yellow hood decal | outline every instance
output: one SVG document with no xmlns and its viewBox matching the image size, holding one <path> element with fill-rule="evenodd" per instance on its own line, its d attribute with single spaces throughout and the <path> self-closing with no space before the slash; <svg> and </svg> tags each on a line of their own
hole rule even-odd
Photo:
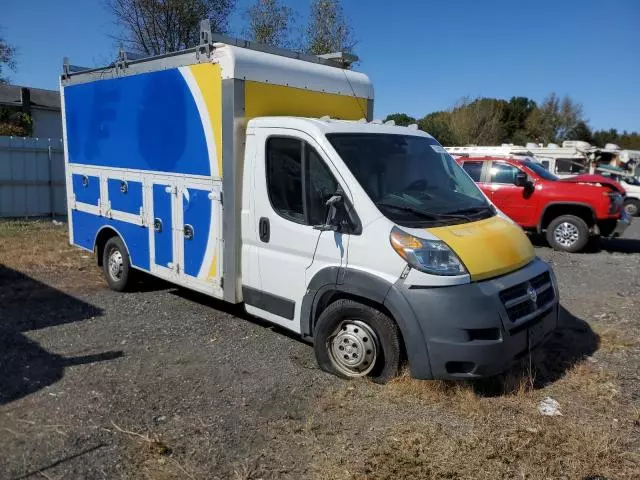
<svg viewBox="0 0 640 480">
<path fill-rule="evenodd" d="M 473 281 L 477 281 L 505 274 L 516 270 L 532 261 L 536 255 L 529 240 L 520 227 L 498 216 L 490 218 L 471 223 L 426 229 L 427 231 L 447 243 L 463 262 L 468 270 Z"/>
</svg>

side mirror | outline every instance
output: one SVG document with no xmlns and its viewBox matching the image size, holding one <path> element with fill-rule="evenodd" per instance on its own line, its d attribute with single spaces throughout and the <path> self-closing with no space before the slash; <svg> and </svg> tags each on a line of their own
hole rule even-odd
<svg viewBox="0 0 640 480">
<path fill-rule="evenodd" d="M 531 183 L 528 178 L 527 174 L 524 172 L 520 171 L 516 174 L 515 179 L 515 185 L 521 187 L 527 187 L 531 185 Z"/>
<path fill-rule="evenodd" d="M 317 225 L 312 228 L 323 231 L 339 231 L 345 211 L 344 204 L 344 198 L 340 193 L 336 193 L 327 200 L 325 204 L 327 207 L 327 216 L 324 225 Z"/>
</svg>

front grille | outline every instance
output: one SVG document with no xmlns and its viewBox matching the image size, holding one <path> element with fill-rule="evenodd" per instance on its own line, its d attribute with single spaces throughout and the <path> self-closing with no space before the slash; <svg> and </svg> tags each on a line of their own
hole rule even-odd
<svg viewBox="0 0 640 480">
<path fill-rule="evenodd" d="M 540 311 L 547 308 L 551 302 L 555 299 L 555 295 L 549 272 L 545 272 L 527 281 L 504 290 L 500 294 L 500 298 L 504 305 L 510 320 L 515 322 L 525 317 L 540 313 Z"/>
</svg>

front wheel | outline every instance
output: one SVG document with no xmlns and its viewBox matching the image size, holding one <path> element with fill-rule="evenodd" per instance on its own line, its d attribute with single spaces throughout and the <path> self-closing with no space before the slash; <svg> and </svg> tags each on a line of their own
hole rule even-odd
<svg viewBox="0 0 640 480">
<path fill-rule="evenodd" d="M 119 291 L 124 291 L 128 286 L 131 274 L 131 266 L 128 253 L 122 240 L 118 237 L 112 237 L 106 242 L 103 253 L 103 272 L 108 285 L 112 290 Z"/>
<path fill-rule="evenodd" d="M 314 342 L 314 349 L 317 361 L 322 370 L 347 379 L 368 376 L 376 383 L 386 383 L 398 374 L 401 359 L 400 334 L 397 326 L 393 320 L 383 313 L 373 308 L 351 300 L 338 300 L 327 307 L 320 316 L 315 329 Z"/>
<path fill-rule="evenodd" d="M 569 215 L 564 215 L 554 219 L 548 226 L 546 232 L 547 240 L 551 247 L 556 250 L 574 253 L 582 250 L 587 244 L 589 240 L 589 229 L 585 221 L 577 216 Z"/>
<path fill-rule="evenodd" d="M 636 199 L 626 199 L 624 203 L 624 209 L 627 214 L 633 217 L 636 217 L 640 215 L 640 200 Z"/>
</svg>

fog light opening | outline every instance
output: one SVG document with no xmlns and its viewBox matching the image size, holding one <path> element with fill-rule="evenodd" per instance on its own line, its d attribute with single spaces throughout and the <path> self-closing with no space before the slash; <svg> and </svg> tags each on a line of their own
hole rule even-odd
<svg viewBox="0 0 640 480">
<path fill-rule="evenodd" d="M 447 362 L 445 366 L 447 373 L 452 374 L 468 374 L 472 372 L 476 368 L 476 364 L 472 362 L 458 362 L 454 361 L 452 362 Z"/>
</svg>

